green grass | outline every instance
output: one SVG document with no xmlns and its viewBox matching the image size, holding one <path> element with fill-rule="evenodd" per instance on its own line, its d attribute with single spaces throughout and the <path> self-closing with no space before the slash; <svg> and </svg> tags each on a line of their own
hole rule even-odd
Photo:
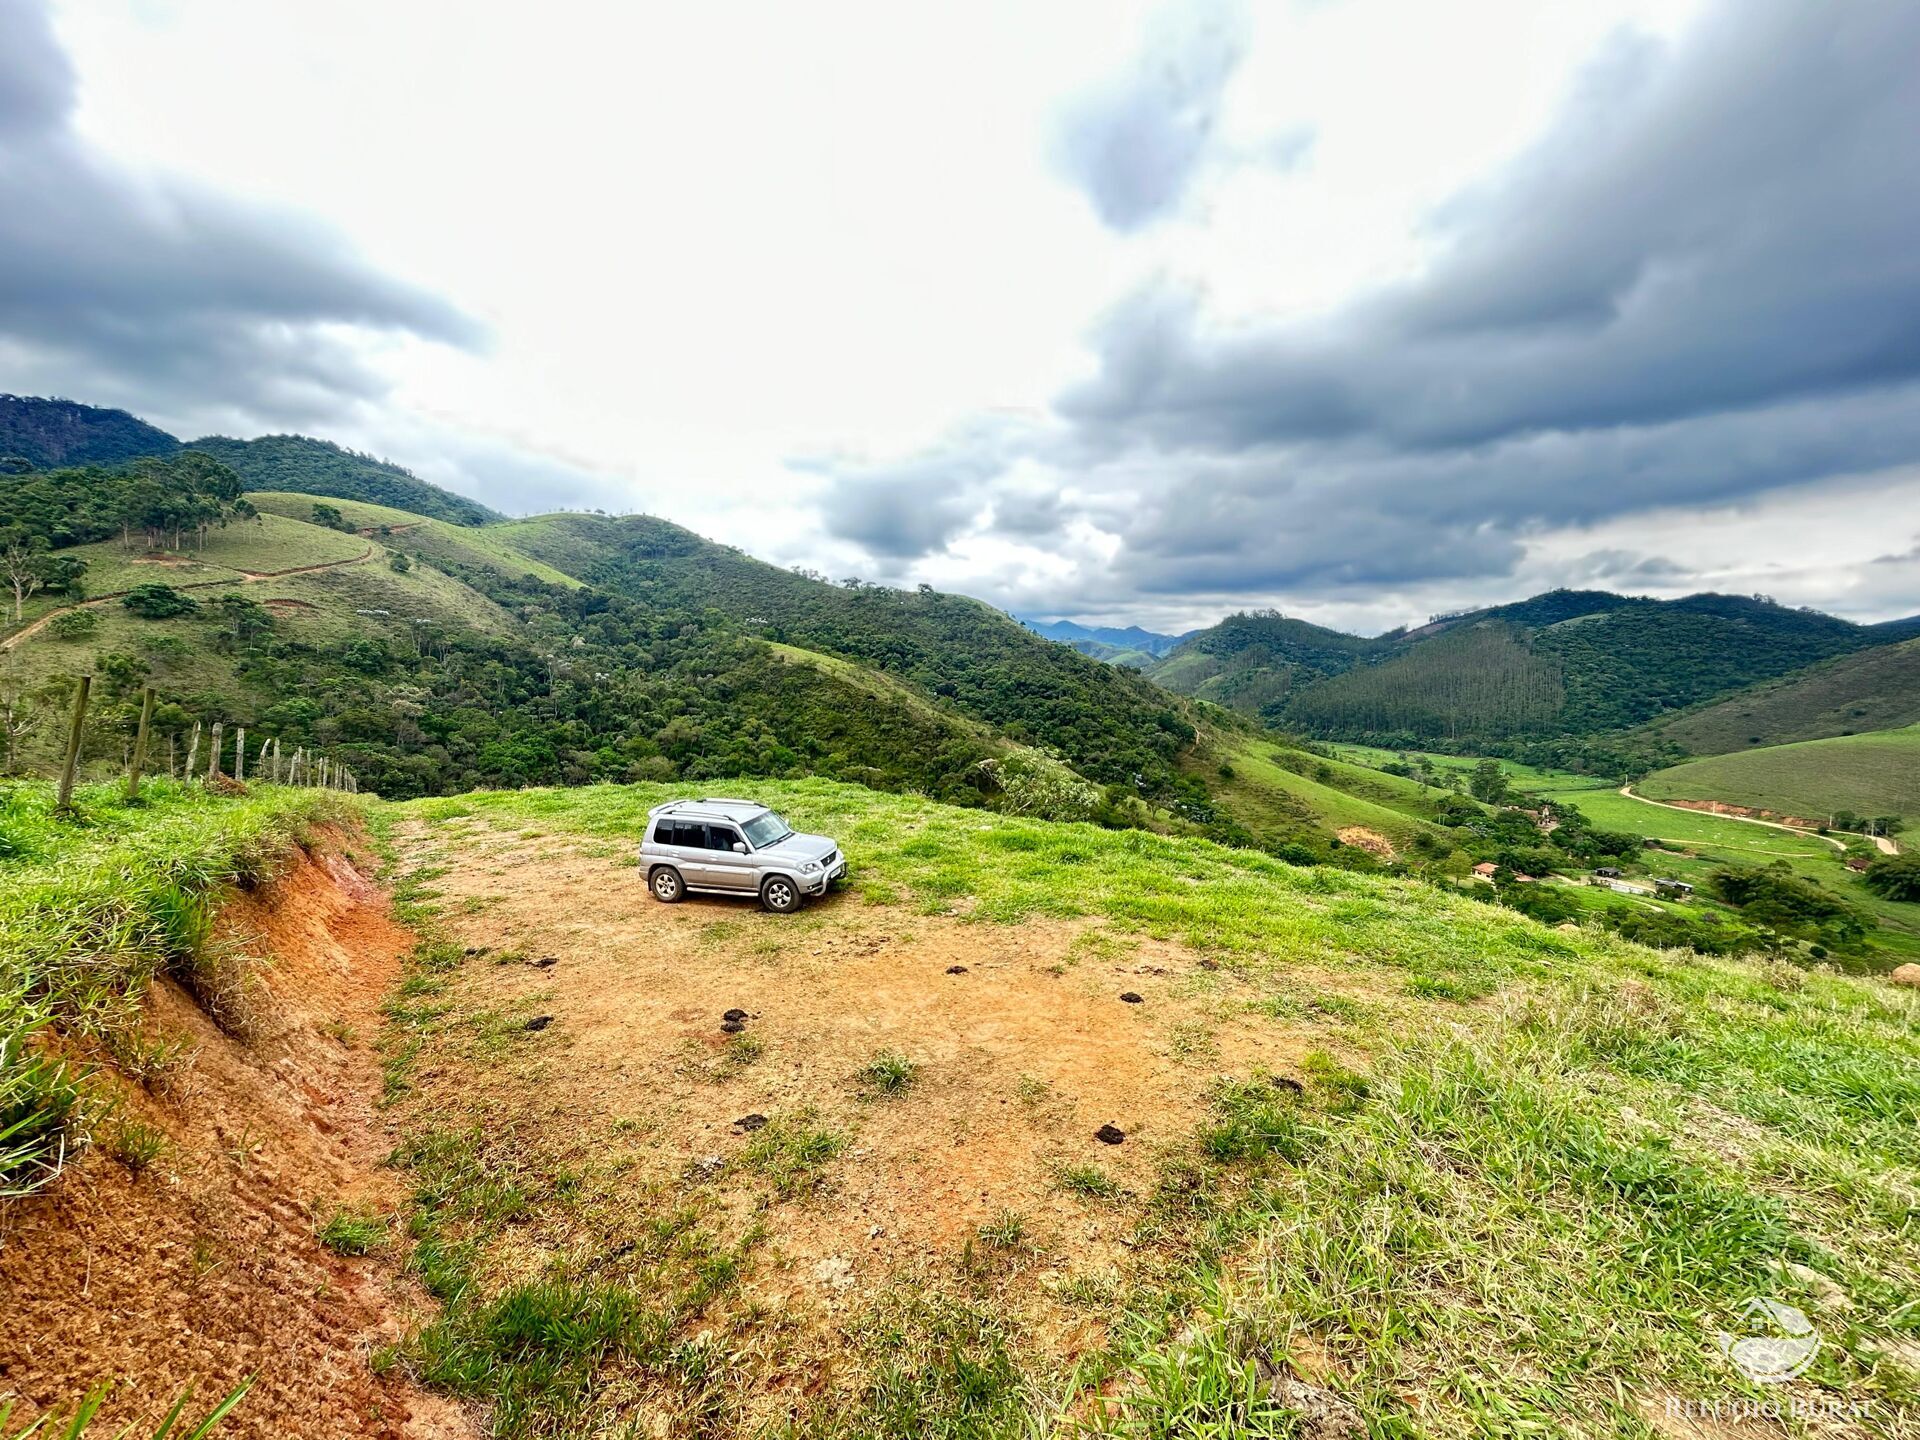
<svg viewBox="0 0 1920 1440">
<path fill-rule="evenodd" d="M 365 1256 L 385 1247 L 390 1238 L 389 1224 L 384 1217 L 376 1213 L 343 1208 L 333 1212 L 316 1227 L 316 1235 L 321 1243 L 336 1254 L 353 1257 Z"/>
<path fill-rule="evenodd" d="M 161 781 L 148 784 L 140 804 L 128 804 L 119 785 L 76 791 L 77 819 L 56 818 L 51 787 L 31 781 L 0 784 L 0 1194 L 46 1183 L 76 1143 L 81 1071 L 46 1054 L 35 1038 L 48 1029 L 111 1054 L 135 1029 L 146 984 L 155 974 L 172 973 L 192 989 L 204 983 L 219 958 L 212 947 L 212 908 L 225 886 L 257 883 L 276 873 L 316 824 L 348 813 L 344 799 L 326 792 L 269 790 L 239 799 L 212 798 L 197 788 Z"/>
<path fill-rule="evenodd" d="M 1713 1342 L 1751 1294 L 1775 1295 L 1815 1313 L 1827 1342 L 1796 1394 L 1872 1406 L 1869 1434 L 1893 1436 L 1920 1395 L 1909 1348 L 1920 1334 L 1920 1247 L 1911 1212 L 1920 1177 L 1920 1044 L 1915 997 L 1878 982 L 1772 964 L 1649 951 L 1592 931 L 1567 936 L 1410 879 L 1289 865 L 1198 841 L 1010 819 L 815 780 L 751 786 L 797 822 L 841 839 L 870 900 L 990 927 L 1078 916 L 1109 937 L 1162 937 L 1212 957 L 1248 1010 L 1287 1024 L 1325 1024 L 1297 1001 L 1301 967 L 1343 990 L 1336 1043 L 1301 1058 L 1298 1089 L 1221 1059 L 1207 1114 L 1189 1137 L 1161 1137 L 1151 1186 L 1135 1195 L 1097 1165 L 1063 1165 L 1052 1182 L 1149 1260 L 1132 1281 L 1062 1274 L 1059 1294 L 1103 1321 L 1106 1341 L 1072 1367 L 1049 1364 L 982 1286 L 1045 1238 L 1027 1215 L 996 1214 L 968 1236 L 977 1269 L 923 1274 L 911 1294 L 885 1288 L 843 1319 L 857 1387 L 796 1421 L 796 1435 L 1028 1435 L 1070 1409 L 1095 1433 L 1191 1437 L 1293 1432 L 1272 1379 L 1294 1353 L 1316 1357 L 1312 1375 L 1379 1437 L 1647 1437 L 1646 1397 L 1777 1400 L 1728 1369 Z M 680 789 L 640 787 L 487 794 L 381 808 L 391 814 L 600 841 L 632 837 L 648 807 Z M 852 1138 L 801 1112 L 774 1120 L 726 1163 L 763 1176 L 776 1202 L 817 1185 Z M 701 1365 L 756 1384 L 751 1327 Z M 608 1374 L 664 1374 L 664 1360 L 595 1352 Z M 1852 1309 L 1823 1308 L 1818 1287 L 1838 1284 Z"/>
<path fill-rule="evenodd" d="M 909 1058 L 895 1052 L 882 1052 L 860 1070 L 860 1079 L 873 1091 L 883 1096 L 900 1095 L 910 1088 L 917 1076 L 917 1066 Z"/>
<path fill-rule="evenodd" d="M 1221 795 L 1224 806 L 1263 839 L 1293 836 L 1303 828 L 1331 833 L 1353 825 L 1384 836 L 1402 850 L 1423 832 L 1438 838 L 1445 832 L 1429 821 L 1442 792 L 1348 762 L 1285 749 L 1256 737 L 1222 734 L 1198 753 L 1196 764 L 1214 767 L 1206 778 Z"/>
<path fill-rule="evenodd" d="M 1920 724 L 1906 728 L 1779 745 L 1694 760 L 1647 776 L 1636 788 L 1650 798 L 1664 800 L 1715 800 L 1823 822 L 1840 809 L 1871 817 L 1894 815 L 1920 824 Z"/>
</svg>

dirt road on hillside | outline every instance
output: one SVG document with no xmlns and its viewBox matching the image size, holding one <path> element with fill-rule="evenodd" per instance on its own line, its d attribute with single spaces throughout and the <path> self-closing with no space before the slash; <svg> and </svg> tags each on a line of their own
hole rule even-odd
<svg viewBox="0 0 1920 1440">
<path fill-rule="evenodd" d="M 361 555 L 345 559 L 266 572 L 236 571 L 236 578 L 188 583 L 171 587 L 183 591 L 245 584 L 362 564 L 372 559 L 377 547 L 370 543 Z M 0 640 L 0 653 L 5 653 L 38 632 L 59 615 L 73 611 L 95 607 L 131 593 L 130 588 L 110 592 L 52 610 L 30 622 L 12 635 Z"/>
<path fill-rule="evenodd" d="M 1618 793 L 1628 798 L 1650 806 L 1696 815 L 1706 814 L 1716 818 L 1752 824 L 1793 834 L 1822 840 L 1844 853 L 1845 843 L 1830 836 L 1820 836 L 1815 831 L 1778 822 L 1685 805 L 1656 801 L 1635 793 L 1630 784 L 1621 786 Z M 1896 853 L 1890 850 L 1884 853 Z"/>
</svg>

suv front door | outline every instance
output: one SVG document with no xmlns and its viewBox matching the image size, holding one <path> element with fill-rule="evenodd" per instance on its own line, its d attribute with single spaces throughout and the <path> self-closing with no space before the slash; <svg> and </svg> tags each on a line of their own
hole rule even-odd
<svg viewBox="0 0 1920 1440">
<path fill-rule="evenodd" d="M 722 889 L 752 892 L 757 889 L 757 875 L 752 853 L 742 853 L 734 848 L 737 844 L 745 849 L 744 838 L 737 828 L 729 824 L 709 822 L 707 830 L 709 848 L 704 857 L 709 878 L 706 883 Z"/>
</svg>

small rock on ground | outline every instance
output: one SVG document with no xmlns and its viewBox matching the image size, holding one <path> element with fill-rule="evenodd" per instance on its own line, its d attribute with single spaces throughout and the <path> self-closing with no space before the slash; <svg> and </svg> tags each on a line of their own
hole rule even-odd
<svg viewBox="0 0 1920 1440">
<path fill-rule="evenodd" d="M 1095 1138 L 1105 1144 L 1114 1145 L 1122 1143 L 1125 1138 L 1125 1132 L 1111 1124 L 1103 1124 L 1095 1133 Z"/>
<path fill-rule="evenodd" d="M 554 1017 L 550 1015 L 540 1015 L 527 1020 L 523 1029 L 532 1032 L 542 1031 L 551 1024 Z"/>
<path fill-rule="evenodd" d="M 751 1132 L 763 1128 L 768 1122 L 766 1115 L 755 1112 L 739 1118 L 733 1124 L 744 1131 Z"/>
<path fill-rule="evenodd" d="M 1298 1414 L 1294 1433 L 1298 1440 L 1364 1440 L 1368 1433 L 1367 1426 L 1356 1408 L 1348 1401 L 1330 1391 L 1286 1375 L 1275 1375 L 1270 1382 L 1270 1392 L 1279 1403 Z M 1269 1361 L 1257 1366 L 1263 1373 L 1272 1369 Z"/>
<path fill-rule="evenodd" d="M 738 1034 L 745 1030 L 745 1022 L 740 1020 L 724 1020 L 719 1027 L 723 1033 L 732 1034 Z"/>
<path fill-rule="evenodd" d="M 558 960 L 556 956 L 548 955 L 531 962 L 535 968 L 550 968 L 557 964 Z"/>
<path fill-rule="evenodd" d="M 957 975 L 969 973 L 968 967 L 961 965 L 954 965 L 947 968 L 946 973 L 950 975 Z"/>
<path fill-rule="evenodd" d="M 837 1290 L 849 1288 L 854 1282 L 851 1264 L 844 1256 L 828 1256 L 816 1264 L 813 1272 L 816 1280 L 829 1288 Z"/>
<path fill-rule="evenodd" d="M 722 1018 L 726 1022 L 742 1022 L 750 1018 L 748 1012 L 743 1009 L 736 1007 L 725 1011 Z"/>
<path fill-rule="evenodd" d="M 1894 983 L 1907 986 L 1920 987 L 1920 963 L 1909 962 L 1898 967 L 1891 972 L 1888 978 Z"/>
<path fill-rule="evenodd" d="M 1132 1004 L 1138 1004 L 1143 1003 L 1143 997 L 1136 992 L 1129 991 L 1121 994 L 1119 998 L 1123 1003 Z"/>
</svg>

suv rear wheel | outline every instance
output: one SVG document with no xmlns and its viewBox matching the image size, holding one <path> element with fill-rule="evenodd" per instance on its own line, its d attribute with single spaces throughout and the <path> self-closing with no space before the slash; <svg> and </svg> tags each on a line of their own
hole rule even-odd
<svg viewBox="0 0 1920 1440">
<path fill-rule="evenodd" d="M 654 869 L 650 878 L 650 887 L 655 898 L 664 903 L 676 903 L 684 898 L 686 892 L 683 880 L 678 871 L 668 865 Z"/>
<path fill-rule="evenodd" d="M 799 910 L 803 898 L 795 882 L 783 876 L 775 876 L 768 879 L 762 887 L 761 898 L 766 908 L 777 913 L 786 914 Z"/>
</svg>

